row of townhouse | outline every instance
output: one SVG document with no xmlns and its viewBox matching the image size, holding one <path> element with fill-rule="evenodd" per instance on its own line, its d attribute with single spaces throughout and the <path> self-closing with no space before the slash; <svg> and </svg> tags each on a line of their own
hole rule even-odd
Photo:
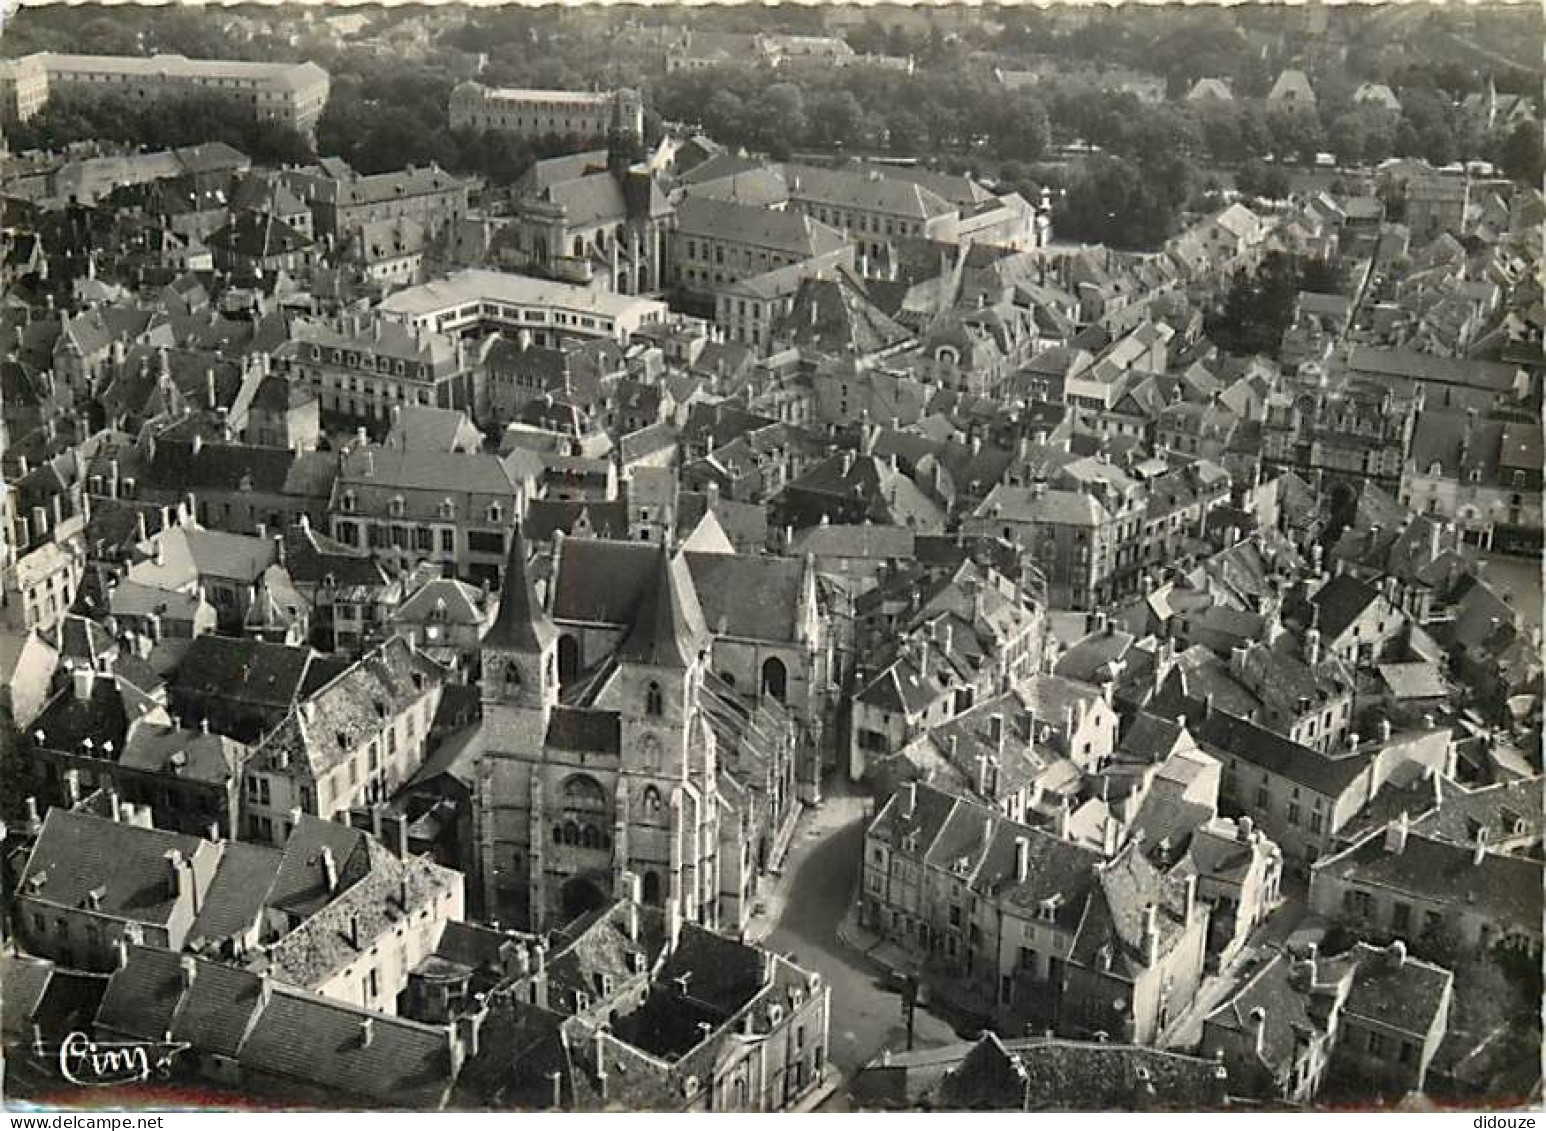
<svg viewBox="0 0 1546 1131">
<path fill-rule="evenodd" d="M 1209 911 L 1197 897 L 1195 877 L 1166 876 L 1132 844 L 1109 856 L 1040 828 L 1008 821 L 994 809 L 911 782 L 895 794 L 866 830 L 860 902 L 864 923 L 916 957 L 934 960 L 983 988 L 1005 1022 L 1049 1026 L 1066 1035 L 1096 1035 L 1142 1044 L 1152 1043 L 1192 1000 L 1202 978 Z"/>
</svg>

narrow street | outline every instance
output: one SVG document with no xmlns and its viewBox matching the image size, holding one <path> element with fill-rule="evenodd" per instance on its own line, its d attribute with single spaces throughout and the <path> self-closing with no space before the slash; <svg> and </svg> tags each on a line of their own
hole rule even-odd
<svg viewBox="0 0 1546 1131">
<path fill-rule="evenodd" d="M 802 966 L 820 972 L 831 987 L 830 1061 L 846 1080 L 884 1048 L 899 1050 L 907 1047 L 900 994 L 885 987 L 878 971 L 838 939 L 837 928 L 853 896 L 859 876 L 866 797 L 835 784 L 820 809 L 806 815 L 785 862 L 785 886 L 778 899 L 784 905 L 762 945 L 783 953 L 793 954 Z M 915 1019 L 916 1047 L 948 1043 L 959 1039 L 947 1023 L 920 1008 Z M 832 1102 L 822 1110 L 841 1109 L 846 1088 L 840 1086 Z"/>
</svg>

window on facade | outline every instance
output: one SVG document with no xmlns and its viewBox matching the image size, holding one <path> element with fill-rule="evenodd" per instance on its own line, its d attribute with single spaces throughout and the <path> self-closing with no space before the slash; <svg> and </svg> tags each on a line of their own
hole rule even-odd
<svg viewBox="0 0 1546 1131">
<path fill-rule="evenodd" d="M 645 700 L 645 706 L 646 714 L 652 717 L 658 717 L 664 715 L 663 694 L 662 690 L 657 682 L 651 681 L 646 689 Z"/>
</svg>

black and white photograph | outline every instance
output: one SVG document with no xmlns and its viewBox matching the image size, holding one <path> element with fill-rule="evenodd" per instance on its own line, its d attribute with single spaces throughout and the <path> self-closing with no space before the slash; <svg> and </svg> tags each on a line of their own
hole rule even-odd
<svg viewBox="0 0 1546 1131">
<path fill-rule="evenodd" d="M 0 1106 L 11 1127 L 188 1128 L 237 1111 L 276 1121 L 330 1113 L 957 1113 L 1439 1113 L 1457 1128 L 1514 1126 L 1543 1104 L 1543 448 L 1546 12 L 1534 2 L 877 4 L 30 3 L 0 2 Z"/>
</svg>

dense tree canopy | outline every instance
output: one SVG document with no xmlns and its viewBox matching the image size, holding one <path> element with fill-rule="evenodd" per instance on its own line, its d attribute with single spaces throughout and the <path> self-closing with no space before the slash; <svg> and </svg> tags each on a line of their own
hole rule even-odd
<svg viewBox="0 0 1546 1131">
<path fill-rule="evenodd" d="M 9 129 L 8 142 L 16 150 L 57 148 L 79 141 L 94 140 L 144 146 L 153 150 L 221 141 L 233 146 L 260 164 L 277 164 L 307 160 L 311 146 L 301 134 L 281 124 L 255 120 L 250 108 L 214 94 L 193 94 L 132 103 L 123 99 L 61 94 L 50 99 L 41 112 Z"/>
</svg>

